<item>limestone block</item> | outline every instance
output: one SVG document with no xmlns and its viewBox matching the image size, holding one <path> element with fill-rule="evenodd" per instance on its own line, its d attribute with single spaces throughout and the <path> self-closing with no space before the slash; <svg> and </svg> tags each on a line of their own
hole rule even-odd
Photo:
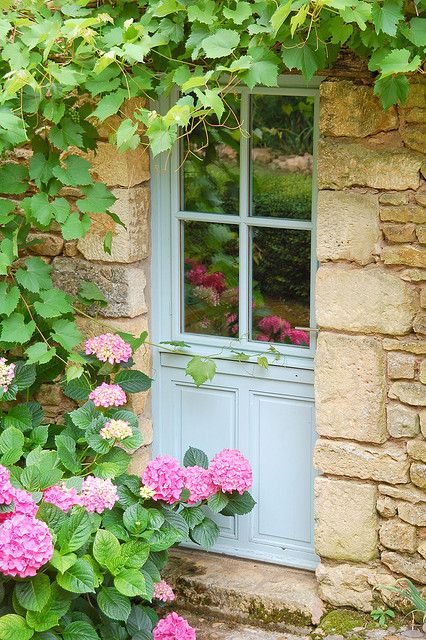
<svg viewBox="0 0 426 640">
<path fill-rule="evenodd" d="M 377 491 L 376 487 L 368 484 L 318 477 L 315 482 L 315 494 L 316 498 L 315 515 L 315 537 L 316 551 L 320 556 L 340 561 L 345 560 L 357 562 L 368 562 L 377 556 L 378 534 L 377 536 L 378 522 L 376 509 Z"/>
<path fill-rule="evenodd" d="M 408 455 L 412 458 L 426 463 L 426 440 L 420 439 L 415 440 L 407 441 L 407 451 Z"/>
<path fill-rule="evenodd" d="M 342 189 L 346 187 L 363 186 L 379 189 L 404 190 L 409 189 L 417 189 L 419 185 L 419 172 L 423 162 L 423 157 L 419 154 L 407 150 L 403 148 L 372 148 L 361 143 L 348 143 L 340 140 L 324 139 L 319 144 L 318 173 L 318 185 L 320 189 Z"/>
<path fill-rule="evenodd" d="M 419 417 L 417 411 L 405 406 L 396 404 L 389 404 L 387 407 L 387 426 L 389 434 L 394 438 L 413 437 L 419 433 Z"/>
<path fill-rule="evenodd" d="M 416 231 L 416 235 L 419 243 L 422 244 L 426 244 L 426 225 L 422 225 L 417 227 Z"/>
<path fill-rule="evenodd" d="M 396 110 L 393 106 L 390 110 L 384 111 L 379 101 L 373 92 L 373 87 L 355 84 L 347 79 L 336 82 L 323 82 L 320 87 L 321 108 L 320 113 L 320 130 L 322 134 L 332 136 L 364 137 L 372 134 L 398 128 L 398 119 Z"/>
<path fill-rule="evenodd" d="M 426 313 L 422 311 L 420 311 L 420 312 L 416 314 L 413 324 L 413 329 L 415 333 L 420 334 L 426 334 Z"/>
<path fill-rule="evenodd" d="M 318 195 L 317 252 L 319 262 L 342 259 L 356 262 L 363 265 L 372 261 L 376 245 L 380 237 L 379 216 L 377 195 L 348 191 L 320 191 Z"/>
<path fill-rule="evenodd" d="M 132 334 L 133 336 L 138 337 L 142 332 L 149 331 L 147 314 L 132 318 L 112 318 L 102 324 L 102 319 L 97 318 L 96 321 L 88 318 L 77 318 L 78 324 L 85 338 L 91 337 L 97 335 L 101 332 L 118 331 Z M 152 352 L 151 347 L 142 345 L 133 355 L 134 364 L 134 368 L 141 371 L 150 376 L 151 376 Z M 129 395 L 126 407 L 138 414 L 144 413 L 149 395 L 149 391 Z M 150 444 L 150 442 L 144 442 L 144 444 Z"/>
<path fill-rule="evenodd" d="M 426 269 L 407 269 L 399 273 L 402 279 L 411 282 L 415 282 L 417 283 L 426 281 Z"/>
<path fill-rule="evenodd" d="M 421 224 L 425 222 L 426 218 L 426 212 L 424 208 L 416 204 L 403 204 L 399 206 L 392 206 L 380 207 L 380 218 L 383 222 L 406 223 L 410 223 Z"/>
<path fill-rule="evenodd" d="M 426 559 L 426 540 L 422 542 L 421 542 L 417 550 L 420 555 L 424 558 Z"/>
<path fill-rule="evenodd" d="M 64 246 L 64 242 L 61 236 L 50 233 L 29 233 L 27 237 L 28 242 L 36 242 L 31 246 L 30 250 L 32 254 L 40 256 L 46 256 L 53 257 L 61 254 Z"/>
<path fill-rule="evenodd" d="M 425 153 L 426 128 L 426 124 L 420 123 L 416 124 L 411 123 L 400 128 L 400 133 L 405 146 L 416 151 L 421 153 Z"/>
<path fill-rule="evenodd" d="M 426 84 L 413 81 L 410 84 L 407 100 L 404 105 L 404 108 L 411 108 L 416 107 L 421 108 L 425 108 L 426 100 Z"/>
<path fill-rule="evenodd" d="M 151 458 L 151 446 L 141 446 L 137 451 L 133 453 L 129 466 L 129 473 L 136 475 L 141 475 Z"/>
<path fill-rule="evenodd" d="M 386 441 L 385 406 L 385 388 L 384 357 L 378 341 L 372 338 L 340 335 L 322 332 L 319 334 L 316 358 L 316 378 L 315 383 L 318 433 L 322 436 L 352 439 L 368 442 L 380 443 Z"/>
<path fill-rule="evenodd" d="M 398 504 L 398 514 L 401 519 L 413 525 L 421 527 L 426 527 L 426 504 L 423 502 L 419 504 L 415 504 L 408 502 L 402 502 Z"/>
<path fill-rule="evenodd" d="M 426 123 L 426 109 L 415 107 L 410 109 L 402 109 L 400 110 L 406 123 Z"/>
<path fill-rule="evenodd" d="M 414 195 L 416 202 L 420 205 L 424 207 L 426 207 L 426 185 L 424 184 L 423 184 Z"/>
<path fill-rule="evenodd" d="M 409 245 L 401 245 L 399 246 L 387 246 L 382 249 L 381 257 L 385 264 L 396 265 L 406 265 L 414 267 L 426 268 L 426 249 Z"/>
<path fill-rule="evenodd" d="M 102 310 L 102 315 L 109 317 L 134 317 L 146 312 L 147 308 L 144 293 L 146 281 L 144 272 L 142 268 L 112 264 L 97 264 L 78 258 L 58 257 L 53 259 L 53 268 L 52 275 L 55 286 L 75 296 L 79 290 L 81 281 L 91 281 L 98 285 L 109 302 L 108 307 Z"/>
<path fill-rule="evenodd" d="M 379 195 L 379 203 L 387 205 L 405 205 L 408 201 L 408 194 L 401 192 L 391 192 L 389 193 L 383 193 Z"/>
<path fill-rule="evenodd" d="M 396 273 L 377 267 L 362 269 L 349 265 L 340 264 L 321 266 L 317 274 L 316 308 L 318 325 L 323 328 L 329 328 L 347 331 L 367 333 L 404 334 L 411 330 L 415 312 L 415 295 L 410 286 L 400 279 Z"/>
<path fill-rule="evenodd" d="M 387 443 L 383 446 L 366 445 L 350 442 L 319 439 L 316 445 L 314 459 L 315 467 L 325 473 L 364 479 L 369 479 L 397 484 L 409 482 L 409 470 L 410 464 L 407 456 L 405 444 L 401 443 Z"/>
<path fill-rule="evenodd" d="M 397 505 L 395 501 L 387 496 L 379 496 L 376 506 L 378 512 L 385 518 L 391 518 L 397 514 Z"/>
<path fill-rule="evenodd" d="M 78 241 L 78 249 L 87 260 L 97 260 L 105 262 L 131 263 L 146 258 L 149 250 L 150 222 L 150 191 L 148 186 L 129 189 L 112 189 L 113 193 L 117 199 L 114 205 L 110 208 L 112 212 L 118 215 L 125 228 L 113 221 L 111 217 L 106 214 L 91 214 L 92 223 L 88 233 Z M 110 231 L 113 233 L 112 239 L 111 254 L 105 252 L 103 246 L 105 234 Z"/>
<path fill-rule="evenodd" d="M 386 240 L 391 243 L 400 243 L 411 242 L 415 240 L 415 225 L 411 223 L 412 224 L 384 224 L 382 227 L 383 233 Z"/>
<path fill-rule="evenodd" d="M 390 551 L 384 551 L 381 555 L 381 561 L 395 573 L 402 575 L 422 584 L 426 584 L 426 561 L 419 556 L 404 555 Z"/>
<path fill-rule="evenodd" d="M 146 149 L 139 147 L 134 150 L 129 150 L 123 153 L 119 152 L 116 146 L 105 142 L 98 142 L 96 152 L 90 151 L 86 154 L 87 159 L 91 162 L 96 179 L 104 183 L 108 186 L 132 187 L 150 179 L 149 155 Z"/>
<path fill-rule="evenodd" d="M 426 359 L 425 359 L 420 363 L 419 378 L 420 382 L 421 382 L 424 384 L 426 384 Z"/>
<path fill-rule="evenodd" d="M 380 526 L 379 535 L 381 544 L 389 549 L 405 552 L 414 553 L 417 548 L 417 542 L 416 529 L 415 527 L 396 518 L 386 521 Z"/>
<path fill-rule="evenodd" d="M 398 340 L 396 339 L 386 339 L 386 337 L 383 341 L 383 348 L 388 351 L 393 350 L 398 350 L 420 355 L 426 354 L 426 340 L 422 339 L 410 339 L 412 338 Z"/>
<path fill-rule="evenodd" d="M 415 376 L 416 361 L 414 357 L 410 355 L 399 352 L 392 353 L 389 353 L 387 357 L 387 372 L 389 377 L 393 379 L 413 379 Z"/>
<path fill-rule="evenodd" d="M 414 406 L 419 406 L 423 407 L 426 406 L 426 386 L 416 382 L 397 381 L 392 384 L 389 391 L 389 397 L 393 399 L 398 399 L 402 402 Z"/>
<path fill-rule="evenodd" d="M 424 409 L 420 411 L 419 415 L 420 423 L 420 427 L 422 435 L 426 438 L 426 409 Z"/>
<path fill-rule="evenodd" d="M 418 463 L 413 463 L 410 468 L 410 477 L 412 482 L 417 486 L 422 489 L 426 489 L 426 464 Z"/>
<path fill-rule="evenodd" d="M 139 429 L 142 435 L 143 441 L 144 446 L 152 444 L 153 440 L 153 426 L 151 418 L 146 418 L 140 415 L 138 421 L 139 423 Z"/>
<path fill-rule="evenodd" d="M 321 563 L 316 570 L 316 576 L 319 583 L 319 594 L 322 599 L 336 607 L 345 607 L 349 606 L 367 612 L 372 610 L 373 606 L 373 591 L 369 581 L 370 567 L 360 567 L 349 564 L 341 564 L 334 566 Z"/>
<path fill-rule="evenodd" d="M 413 485 L 396 486 L 392 486 L 380 484 L 378 488 L 380 493 L 381 494 L 397 499 L 402 500 L 416 504 L 424 502 L 426 503 L 426 493 L 420 490 Z"/>
<path fill-rule="evenodd" d="M 69 241 L 65 242 L 64 247 L 64 252 L 63 250 L 64 255 L 70 257 L 74 257 L 78 255 L 77 240 L 72 240 L 74 241 Z"/>
</svg>

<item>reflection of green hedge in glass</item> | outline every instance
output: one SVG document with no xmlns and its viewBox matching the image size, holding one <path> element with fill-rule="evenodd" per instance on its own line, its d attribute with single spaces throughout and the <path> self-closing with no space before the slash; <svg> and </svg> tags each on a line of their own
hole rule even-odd
<svg viewBox="0 0 426 640">
<path fill-rule="evenodd" d="M 262 292 L 266 295 L 280 299 L 291 300 L 297 300 L 301 303 L 309 305 L 310 284 L 310 233 L 305 231 L 285 230 L 286 231 L 265 228 L 256 230 L 255 234 L 253 251 L 262 257 L 254 267 L 254 274 Z"/>
</svg>

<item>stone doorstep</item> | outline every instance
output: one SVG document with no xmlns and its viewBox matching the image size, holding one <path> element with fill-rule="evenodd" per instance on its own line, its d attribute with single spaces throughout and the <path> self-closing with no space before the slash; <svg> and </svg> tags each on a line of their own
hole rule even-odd
<svg viewBox="0 0 426 640">
<path fill-rule="evenodd" d="M 285 631 L 304 635 L 312 631 L 312 625 L 317 624 L 324 613 L 324 605 L 319 597 L 314 573 L 281 566 L 186 549 L 176 549 L 171 553 L 169 566 L 165 577 L 174 587 L 177 597 L 177 603 L 180 608 L 208 617 L 212 617 L 220 621 L 234 621 L 253 626 L 267 626 L 268 630 Z M 265 640 L 278 640 L 281 636 L 265 636 Z"/>
<path fill-rule="evenodd" d="M 197 634 L 197 640 L 310 640 L 309 636 L 301 636 L 283 632 L 272 631 L 236 623 L 222 621 L 195 615 L 182 610 L 182 614 L 196 630 Z"/>
</svg>

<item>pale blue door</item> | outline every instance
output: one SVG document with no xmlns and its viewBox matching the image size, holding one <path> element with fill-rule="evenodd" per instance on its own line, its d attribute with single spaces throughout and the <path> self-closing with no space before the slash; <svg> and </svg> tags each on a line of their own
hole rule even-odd
<svg viewBox="0 0 426 640">
<path fill-rule="evenodd" d="M 197 389 L 185 373 L 188 356 L 164 352 L 156 354 L 154 365 L 155 383 L 153 396 L 156 453 L 168 453 L 181 459 L 189 445 L 203 449 L 211 457 L 223 448 L 239 448 L 252 462 L 254 474 L 253 495 L 258 504 L 249 517 L 219 520 L 221 535 L 215 551 L 313 569 L 317 561 L 313 547 L 313 475 L 312 458 L 314 439 L 313 360 L 315 345 L 313 326 L 313 301 L 315 226 L 315 147 L 318 100 L 316 88 L 284 86 L 280 89 L 241 90 L 228 95 L 223 128 L 212 119 L 199 124 L 177 147 L 172 158 L 156 162 L 153 181 L 153 262 L 154 312 L 153 333 L 156 341 L 183 341 L 197 354 L 217 355 L 217 373 L 213 381 Z M 243 354 L 250 354 L 252 362 L 245 362 Z"/>
</svg>

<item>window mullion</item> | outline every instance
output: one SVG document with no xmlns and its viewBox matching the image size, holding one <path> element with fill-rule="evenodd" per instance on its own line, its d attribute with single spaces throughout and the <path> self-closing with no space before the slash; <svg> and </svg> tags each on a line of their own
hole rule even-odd
<svg viewBox="0 0 426 640">
<path fill-rule="evenodd" d="M 240 145 L 240 229 L 239 237 L 240 241 L 239 252 L 239 333 L 240 339 L 247 340 L 249 336 L 249 270 L 249 229 L 248 224 L 250 201 L 250 166 L 249 157 L 250 149 L 248 132 L 250 131 L 250 95 L 248 90 L 244 88 L 241 94 L 240 128 L 241 126 Z"/>
</svg>

